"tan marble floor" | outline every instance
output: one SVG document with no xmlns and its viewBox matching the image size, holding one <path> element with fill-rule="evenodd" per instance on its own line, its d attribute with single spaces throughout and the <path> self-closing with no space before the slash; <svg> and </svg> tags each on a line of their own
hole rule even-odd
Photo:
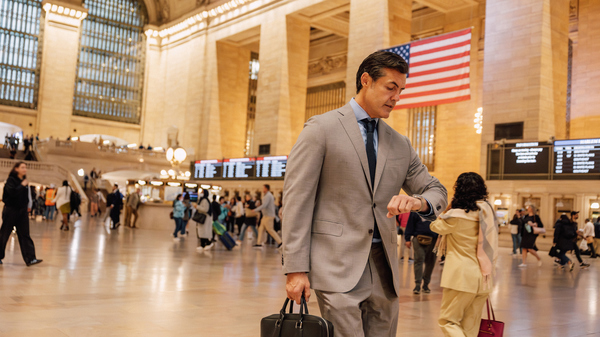
<svg viewBox="0 0 600 337">
<path fill-rule="evenodd" d="M 175 244 L 168 233 L 152 230 L 134 230 L 121 228 L 117 231 L 107 230 L 98 220 L 76 222 L 76 229 L 69 232 L 58 231 L 58 224 L 32 222 L 31 230 L 39 258 L 45 259 L 42 264 L 27 268 L 23 263 L 16 238 L 11 238 L 7 248 L 7 255 L 0 268 L 0 337 L 55 336 L 259 336 L 259 319 L 279 310 L 284 300 L 284 278 L 280 272 L 281 257 L 273 247 L 260 251 L 254 250 L 247 244 L 231 252 L 218 245 L 211 253 L 197 253 L 194 236 Z M 592 267 L 588 270 L 575 269 L 572 273 L 554 269 L 548 255 L 542 253 L 545 264 L 540 268 L 531 261 L 528 269 L 518 270 L 519 259 L 510 257 L 508 249 L 502 249 L 499 264 L 499 281 L 492 296 L 498 318 L 507 322 L 505 336 L 600 336 L 599 272 L 600 260 L 590 260 Z M 402 262 L 401 269 L 400 322 L 397 336 L 442 336 L 436 322 L 442 293 L 439 285 L 441 266 L 435 266 L 431 294 L 412 295 L 412 264 Z M 312 300 L 308 308 L 318 315 L 316 303 Z"/>
</svg>

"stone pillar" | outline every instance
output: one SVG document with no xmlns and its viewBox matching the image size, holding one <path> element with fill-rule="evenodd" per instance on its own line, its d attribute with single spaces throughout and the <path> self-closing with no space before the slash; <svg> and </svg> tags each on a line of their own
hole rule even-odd
<svg viewBox="0 0 600 337">
<path fill-rule="evenodd" d="M 51 136 L 65 138 L 72 134 L 71 125 L 71 118 L 73 110 L 73 102 L 77 63 L 80 32 L 81 20 L 48 11 L 44 16 L 43 52 L 41 70 L 39 100 L 39 111 L 37 126 L 37 131 L 42 139 Z M 88 13 L 86 9 L 73 5 L 72 9 Z"/>
<path fill-rule="evenodd" d="M 260 53 L 259 55 L 260 65 L 257 94 L 257 105 L 254 146 L 253 153 L 258 154 L 259 145 L 270 144 L 271 148 L 270 155 L 288 155 L 304 122 L 310 30 L 310 24 L 298 18 L 290 16 L 284 17 L 274 17 L 272 21 L 264 22 L 261 26 Z"/>
<path fill-rule="evenodd" d="M 486 151 L 487 144 L 494 142 L 495 123 L 524 122 L 524 141 L 545 141 L 551 136 L 557 136 L 557 130 L 565 130 L 558 122 L 565 111 L 561 105 L 566 99 L 566 77 L 563 70 L 567 68 L 568 18 L 564 13 L 568 13 L 568 0 L 551 1 L 547 0 L 495 0 L 487 2 L 486 13 L 483 88 L 483 109 L 482 158 L 487 158 Z M 486 160 L 481 160 L 482 172 L 485 172 Z"/>
<path fill-rule="evenodd" d="M 600 133 L 600 112 L 598 108 L 600 101 L 598 94 L 600 90 L 600 83 L 598 79 L 598 69 L 600 69 L 600 49 L 598 45 L 598 34 L 600 34 L 600 2 L 591 0 L 579 0 L 578 40 L 574 45 L 572 79 L 572 89 L 570 139 L 585 138 L 597 138 Z"/>
<path fill-rule="evenodd" d="M 245 148 L 248 100 L 249 72 L 249 64 L 251 51 L 228 43 L 219 41 L 217 44 L 217 65 L 219 97 L 220 131 L 224 136 L 221 146 L 223 157 L 230 158 L 243 157 Z"/>
<path fill-rule="evenodd" d="M 346 82 L 346 102 L 356 95 L 356 73 L 359 66 L 366 56 L 377 50 L 401 44 L 410 42 L 412 11 L 412 1 L 406 0 L 351 0 L 350 17 L 350 28 L 348 40 L 348 56 Z"/>
</svg>

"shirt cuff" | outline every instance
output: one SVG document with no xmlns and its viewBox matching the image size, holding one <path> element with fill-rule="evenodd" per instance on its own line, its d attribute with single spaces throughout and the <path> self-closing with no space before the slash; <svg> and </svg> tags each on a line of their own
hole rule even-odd
<svg viewBox="0 0 600 337">
<path fill-rule="evenodd" d="M 432 205 L 428 200 L 423 197 L 423 198 L 427 203 L 429 207 L 429 212 L 426 213 L 422 212 L 421 212 L 416 213 L 423 217 L 429 217 L 433 215 L 434 213 L 434 211 Z"/>
</svg>

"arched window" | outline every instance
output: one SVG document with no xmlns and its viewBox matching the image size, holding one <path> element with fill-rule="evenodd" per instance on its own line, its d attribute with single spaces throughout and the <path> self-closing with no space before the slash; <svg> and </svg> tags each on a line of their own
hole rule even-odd
<svg viewBox="0 0 600 337">
<path fill-rule="evenodd" d="M 147 21 L 147 14 L 142 2 L 134 0 L 86 0 L 85 5 L 89 10 L 87 18 L 83 21 L 77 69 L 73 114 L 83 116 L 139 124 L 141 112 L 145 53 L 145 36 L 143 32 L 143 27 Z"/>
<path fill-rule="evenodd" d="M 33 109 L 37 107 L 41 55 L 38 47 L 41 34 L 40 29 L 42 0 L 0 0 L 0 104 L 9 105 Z"/>
</svg>

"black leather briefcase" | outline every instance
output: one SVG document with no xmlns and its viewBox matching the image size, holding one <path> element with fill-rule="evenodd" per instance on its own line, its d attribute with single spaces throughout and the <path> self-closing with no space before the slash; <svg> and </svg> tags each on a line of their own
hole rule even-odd
<svg viewBox="0 0 600 337">
<path fill-rule="evenodd" d="M 332 323 L 319 316 L 309 315 L 307 305 L 303 296 L 302 298 L 299 313 L 294 315 L 293 310 L 293 302 L 286 298 L 284 305 L 279 314 L 274 314 L 264 318 L 261 321 L 261 337 L 334 337 L 334 328 Z M 285 313 L 288 302 L 290 305 L 289 313 Z"/>
</svg>

